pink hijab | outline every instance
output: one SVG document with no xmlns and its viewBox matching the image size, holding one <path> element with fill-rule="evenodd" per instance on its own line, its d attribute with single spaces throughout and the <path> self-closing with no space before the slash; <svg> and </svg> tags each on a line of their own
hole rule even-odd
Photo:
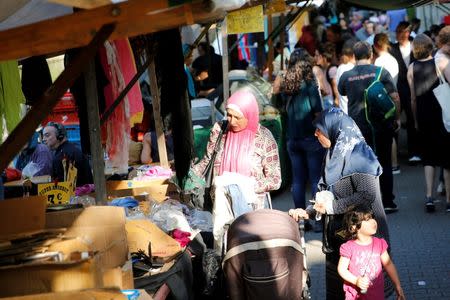
<svg viewBox="0 0 450 300">
<path fill-rule="evenodd" d="M 252 156 L 254 149 L 254 141 L 256 133 L 259 127 L 259 108 L 255 97 L 250 91 L 236 91 L 228 100 L 226 108 L 241 112 L 248 121 L 247 127 L 239 132 L 234 132 L 230 129 L 227 133 L 222 160 L 219 172 L 220 176 L 225 171 L 238 173 L 247 176 L 251 176 L 252 166 Z"/>
</svg>

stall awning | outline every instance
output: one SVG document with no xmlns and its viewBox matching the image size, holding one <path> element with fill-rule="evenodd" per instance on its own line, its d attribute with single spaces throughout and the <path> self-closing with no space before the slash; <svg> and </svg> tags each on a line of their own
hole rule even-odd
<svg viewBox="0 0 450 300">
<path fill-rule="evenodd" d="M 387 10 L 405 8 L 407 7 L 418 6 L 433 2 L 432 0 L 395 0 L 397 1 L 389 0 L 343 0 L 349 3 L 355 5 L 368 8 L 383 10 Z M 444 2 L 446 1 L 441 1 Z"/>
</svg>

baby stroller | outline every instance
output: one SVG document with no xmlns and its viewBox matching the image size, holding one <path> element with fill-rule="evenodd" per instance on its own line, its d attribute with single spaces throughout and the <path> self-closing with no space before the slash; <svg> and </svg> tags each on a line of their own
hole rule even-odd
<svg viewBox="0 0 450 300">
<path fill-rule="evenodd" d="M 303 230 L 287 213 L 275 210 L 262 209 L 244 214 L 237 218 L 230 226 L 227 233 L 227 251 L 222 263 L 224 275 L 226 279 L 228 294 L 232 300 L 241 299 L 310 299 L 308 290 L 309 280 L 306 266 L 305 247 L 303 235 Z"/>
</svg>

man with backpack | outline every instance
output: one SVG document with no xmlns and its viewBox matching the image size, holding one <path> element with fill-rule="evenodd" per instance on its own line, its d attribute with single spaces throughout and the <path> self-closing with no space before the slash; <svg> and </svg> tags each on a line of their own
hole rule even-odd
<svg viewBox="0 0 450 300">
<path fill-rule="evenodd" d="M 400 101 L 394 81 L 388 71 L 383 68 L 374 66 L 371 63 L 373 55 L 372 48 L 367 42 L 357 42 L 353 48 L 356 61 L 356 66 L 342 75 L 338 84 L 338 89 L 340 94 L 348 97 L 348 115 L 354 119 L 361 131 L 366 141 L 374 150 L 383 169 L 383 173 L 380 177 L 380 182 L 383 204 L 386 212 L 393 212 L 398 210 L 397 205 L 394 203 L 391 152 L 392 141 L 394 133 L 400 128 L 399 114 L 400 110 Z"/>
</svg>

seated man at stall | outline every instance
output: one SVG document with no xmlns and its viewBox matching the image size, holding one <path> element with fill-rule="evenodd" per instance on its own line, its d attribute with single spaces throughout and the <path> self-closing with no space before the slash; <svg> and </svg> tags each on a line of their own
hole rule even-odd
<svg viewBox="0 0 450 300">
<path fill-rule="evenodd" d="M 49 122 L 45 127 L 43 131 L 43 143 L 47 145 L 52 150 L 54 155 L 53 160 L 53 167 L 52 176 L 53 180 L 64 181 L 64 175 L 69 164 L 71 161 L 77 169 L 77 181 L 76 186 L 80 186 L 93 183 L 93 177 L 88 158 L 84 156 L 80 149 L 74 144 L 67 140 L 67 132 L 63 125 L 55 122 Z M 63 166 L 63 161 L 66 161 L 66 166 Z"/>
</svg>

